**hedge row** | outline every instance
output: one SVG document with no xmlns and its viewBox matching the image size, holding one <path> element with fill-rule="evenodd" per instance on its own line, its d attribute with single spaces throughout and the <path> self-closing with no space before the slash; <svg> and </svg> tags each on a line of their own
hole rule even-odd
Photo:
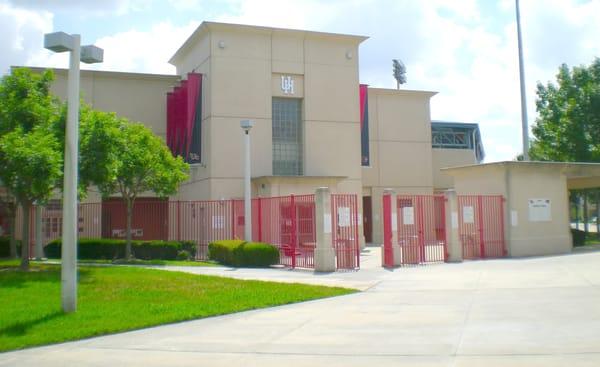
<svg viewBox="0 0 600 367">
<path fill-rule="evenodd" d="M 279 262 L 279 249 L 271 244 L 254 242 L 247 242 L 239 240 L 222 240 L 213 242 L 209 244 L 209 258 L 222 264 L 231 266 L 242 267 L 268 267 Z"/>
<path fill-rule="evenodd" d="M 134 258 L 146 260 L 158 259 L 163 260 L 185 260 L 195 258 L 197 245 L 191 241 L 161 241 L 159 240 L 147 241 L 136 240 L 132 242 L 132 253 Z M 78 259 L 116 259 L 125 257 L 125 253 L 126 241 L 119 239 L 87 239 L 83 238 L 78 240 Z M 49 243 L 45 248 L 45 255 L 49 258 L 61 258 L 61 239 L 57 239 Z"/>
<path fill-rule="evenodd" d="M 10 237 L 6 236 L 0 236 L 0 258 L 9 257 L 10 255 Z M 18 239 L 17 242 L 17 255 L 20 256 L 20 249 L 21 243 Z"/>
</svg>

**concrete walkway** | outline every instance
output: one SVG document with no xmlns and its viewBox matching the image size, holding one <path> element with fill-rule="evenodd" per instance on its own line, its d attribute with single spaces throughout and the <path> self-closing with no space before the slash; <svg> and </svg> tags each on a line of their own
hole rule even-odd
<svg viewBox="0 0 600 367">
<path fill-rule="evenodd" d="M 357 272 L 339 273 L 315 276 L 307 272 L 275 270 L 272 276 L 246 271 L 229 272 L 237 277 L 252 278 L 280 278 L 287 281 L 318 280 L 323 283 L 352 284 L 366 287 L 366 291 L 347 296 L 182 323 L 58 345 L 0 354 L 0 366 L 293 366 L 395 366 L 402 365 L 435 366 L 600 366 L 600 251 L 591 252 L 555 257 L 482 261 L 399 269 L 388 271 L 374 267 Z M 225 273 L 224 269 L 191 269 Z M 365 255 L 376 258 L 379 254 L 374 250 Z"/>
</svg>

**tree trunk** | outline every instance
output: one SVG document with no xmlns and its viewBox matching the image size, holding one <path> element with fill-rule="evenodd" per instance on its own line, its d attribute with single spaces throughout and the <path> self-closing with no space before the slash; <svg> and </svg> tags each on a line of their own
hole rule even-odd
<svg viewBox="0 0 600 367">
<path fill-rule="evenodd" d="M 126 235 L 126 244 L 125 259 L 128 260 L 132 259 L 132 237 L 131 228 L 133 212 L 133 200 L 126 197 L 127 212 Z"/>
<path fill-rule="evenodd" d="M 21 206 L 23 210 L 22 241 L 21 248 L 21 270 L 25 271 L 29 270 L 29 255 L 30 233 L 30 216 L 31 202 L 26 201 L 22 201 Z"/>
<path fill-rule="evenodd" d="M 16 229 L 16 217 L 17 213 L 14 203 L 8 204 L 9 210 L 8 217 L 9 215 L 9 222 L 10 240 L 9 238 L 10 256 L 12 258 L 17 258 L 18 256 L 17 252 Z"/>
</svg>

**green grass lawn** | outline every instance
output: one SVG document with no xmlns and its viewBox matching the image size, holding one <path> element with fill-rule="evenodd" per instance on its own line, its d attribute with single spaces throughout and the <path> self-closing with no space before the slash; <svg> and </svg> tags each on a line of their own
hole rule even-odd
<svg viewBox="0 0 600 367">
<path fill-rule="evenodd" d="M 180 266 L 221 266 L 217 263 L 212 261 L 194 261 L 172 260 L 140 260 L 138 259 L 127 261 L 123 259 L 111 260 L 97 260 L 83 259 L 77 261 L 81 264 L 106 264 L 129 265 L 139 265 Z M 60 261 L 60 259 L 51 259 L 49 260 Z"/>
<path fill-rule="evenodd" d="M 33 264 L 30 272 L 22 272 L 16 269 L 18 262 L 4 261 L 0 263 L 0 351 L 5 351 L 46 344 L 79 339 L 161 324 L 194 319 L 351 293 L 356 292 L 350 289 L 256 281 L 247 281 L 158 270 L 130 267 L 79 267 L 78 312 L 66 315 L 62 313 L 60 303 L 60 267 L 56 265 Z"/>
</svg>

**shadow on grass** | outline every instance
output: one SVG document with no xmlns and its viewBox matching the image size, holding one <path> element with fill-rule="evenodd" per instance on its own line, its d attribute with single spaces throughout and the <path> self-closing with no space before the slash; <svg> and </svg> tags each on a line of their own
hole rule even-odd
<svg viewBox="0 0 600 367">
<path fill-rule="evenodd" d="M 29 329 L 34 326 L 38 325 L 62 316 L 65 315 L 60 311 L 55 312 L 39 318 L 27 321 L 19 322 L 5 327 L 0 329 L 0 336 L 14 337 L 26 335 Z"/>
<path fill-rule="evenodd" d="M 60 266 L 32 266 L 29 271 L 21 271 L 18 267 L 4 268 L 0 272 L 0 282 L 3 288 L 23 288 L 26 283 L 37 282 L 47 282 L 60 284 L 61 280 L 61 271 Z M 78 280 L 79 282 L 87 280 L 90 271 L 86 269 L 78 269 Z"/>
</svg>

